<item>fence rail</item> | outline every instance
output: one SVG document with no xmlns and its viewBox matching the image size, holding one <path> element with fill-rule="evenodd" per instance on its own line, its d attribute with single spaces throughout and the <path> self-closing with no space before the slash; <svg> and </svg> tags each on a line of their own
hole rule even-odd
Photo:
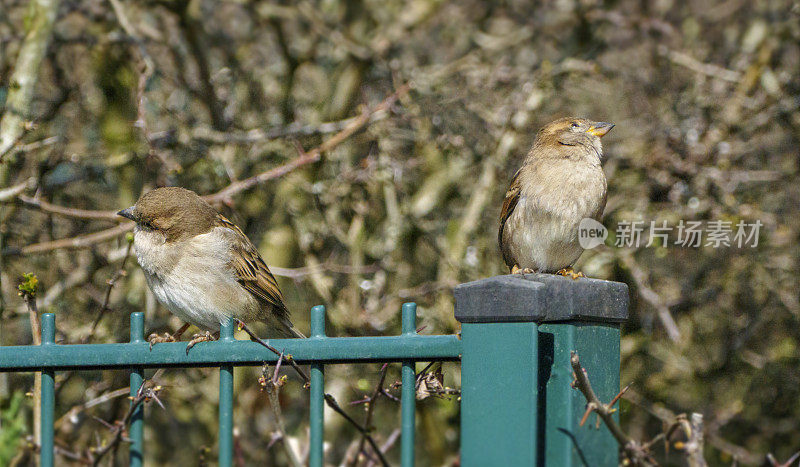
<svg viewBox="0 0 800 467">
<path fill-rule="evenodd" d="M 578 281 L 548 275 L 500 276 L 462 285 L 456 289 L 456 318 L 462 322 L 462 335 L 419 335 L 416 331 L 416 305 L 408 302 L 402 306 L 402 333 L 398 336 L 343 338 L 325 336 L 325 307 L 316 305 L 310 312 L 311 333 L 308 339 L 273 339 L 269 343 L 301 364 L 310 364 L 310 433 L 309 466 L 323 466 L 324 408 L 324 366 L 343 363 L 401 362 L 401 466 L 414 466 L 415 446 L 416 363 L 422 361 L 461 361 L 462 392 L 461 407 L 461 461 L 464 466 L 501 465 L 575 466 L 585 464 L 607 466 L 617 465 L 618 455 L 607 429 L 578 431 L 578 419 L 583 411 L 581 396 L 570 389 L 569 351 L 577 349 L 600 397 L 612 397 L 619 389 L 619 325 L 627 315 L 627 287 L 623 284 L 587 279 Z M 54 466 L 54 374 L 59 370 L 130 370 L 130 395 L 136 397 L 143 383 L 145 368 L 220 367 L 218 455 L 220 467 L 233 464 L 233 367 L 276 362 L 279 356 L 255 342 L 234 339 L 234 320 L 222 324 L 219 341 L 201 343 L 186 353 L 186 343 L 162 343 L 151 347 L 144 339 L 144 316 L 140 311 L 131 315 L 130 342 L 114 344 L 57 345 L 55 315 L 48 313 L 42 315 L 42 346 L 0 346 L 0 372 L 42 371 L 40 460 L 43 467 Z M 143 464 L 144 407 L 139 403 L 130 416 L 130 466 L 138 467 Z"/>
</svg>

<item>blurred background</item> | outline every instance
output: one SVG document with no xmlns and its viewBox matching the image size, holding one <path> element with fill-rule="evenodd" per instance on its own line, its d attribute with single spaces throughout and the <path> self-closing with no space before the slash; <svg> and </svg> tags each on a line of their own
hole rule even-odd
<svg viewBox="0 0 800 467">
<path fill-rule="evenodd" d="M 309 307 L 327 304 L 329 336 L 398 334 L 400 304 L 416 300 L 423 333 L 455 333 L 452 288 L 460 283 L 507 272 L 496 245 L 498 217 L 507 185 L 542 124 L 569 114 L 613 122 L 617 127 L 604 138 L 609 194 L 604 223 L 612 233 L 606 245 L 584 253 L 577 266 L 589 276 L 627 282 L 631 291 L 631 319 L 623 329 L 622 381 L 633 385 L 622 402 L 622 427 L 639 440 L 653 439 L 678 413 L 701 412 L 706 418 L 706 457 L 711 465 L 760 465 L 768 452 L 783 460 L 800 448 L 800 310 L 798 272 L 800 225 L 800 5 L 795 1 L 559 0 L 536 2 L 322 0 L 290 2 L 0 0 L 0 333 L 1 345 L 32 344 L 28 310 L 16 290 L 24 272 L 38 275 L 38 311 L 56 313 L 60 343 L 127 341 L 130 312 L 146 310 L 146 332 L 174 331 L 179 325 L 149 292 L 124 235 L 130 226 L 112 215 L 155 186 L 180 185 L 207 196 L 254 241 L 277 277 L 298 329 L 307 333 Z M 163 409 L 152 403 L 146 408 L 146 461 L 152 465 L 192 465 L 215 459 L 217 372 L 211 369 L 170 370 L 161 375 Z M 130 401 L 114 391 L 128 386 L 125 371 L 58 374 L 56 443 L 80 454 L 109 436 L 97 419 L 121 420 Z M 688 247 L 658 242 L 648 247 L 613 247 L 617 223 L 637 221 L 677 224 L 681 221 L 763 222 L 757 247 Z M 288 463 L 283 449 L 268 445 L 277 426 L 257 380 L 260 368 L 241 368 L 236 373 L 236 436 L 238 465 Z M 30 462 L 33 375 L 0 375 L 0 464 Z M 417 439 L 420 465 L 452 465 L 458 461 L 458 399 L 431 397 L 419 402 Z M 365 404 L 357 404 L 378 382 L 380 365 L 330 367 L 326 387 L 360 421 Z M 292 374 L 280 397 L 290 444 L 302 453 L 307 443 L 307 394 Z M 359 434 L 339 416 L 327 413 L 328 462 L 338 465 L 352 458 Z M 383 444 L 399 426 L 399 404 L 386 397 L 375 408 L 375 438 Z M 349 127 L 359 130 L 324 148 L 321 157 L 242 186 L 235 183 L 288 164 Z M 458 365 L 444 365 L 445 385 L 459 387 Z M 388 367 L 387 386 L 399 379 L 399 366 Z M 679 465 L 679 457 L 659 449 L 660 460 Z M 386 453 L 392 463 L 400 457 L 397 444 Z M 115 461 L 126 464 L 123 448 Z"/>
</svg>

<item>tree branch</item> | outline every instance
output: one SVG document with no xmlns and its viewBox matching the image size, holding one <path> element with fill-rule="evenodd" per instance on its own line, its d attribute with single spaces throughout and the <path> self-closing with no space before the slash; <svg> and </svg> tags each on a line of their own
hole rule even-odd
<svg viewBox="0 0 800 467">
<path fill-rule="evenodd" d="M 324 396 L 326 404 L 337 413 L 340 415 L 358 430 L 366 439 L 378 457 L 381 463 L 384 467 L 388 467 L 390 465 L 385 458 L 381 449 L 377 444 L 371 434 L 369 428 L 361 425 L 346 413 L 339 405 L 335 398 L 330 394 L 325 394 Z"/>
<path fill-rule="evenodd" d="M 92 210 L 88 210 L 66 207 L 53 204 L 36 197 L 32 197 L 25 195 L 19 194 L 17 198 L 21 204 L 30 207 L 34 207 L 48 213 L 55 214 L 67 217 L 89 220 L 95 220 L 122 221 L 123 219 L 115 213 L 117 211 Z"/>
<path fill-rule="evenodd" d="M 646 466 L 658 465 L 647 450 L 635 440 L 622 431 L 612 415 L 616 410 L 611 407 L 619 398 L 621 393 L 610 404 L 603 404 L 596 395 L 581 364 L 577 353 L 572 351 L 570 361 L 573 371 L 574 380 L 572 385 L 582 393 L 587 401 L 587 408 L 581 420 L 580 425 L 584 423 L 591 412 L 596 412 L 619 444 L 623 452 L 635 465 Z"/>
<path fill-rule="evenodd" d="M 26 255 L 42 253 L 58 249 L 74 249 L 85 248 L 101 242 L 115 238 L 133 229 L 135 223 L 127 222 L 118 226 L 108 229 L 90 234 L 40 243 L 30 245 L 20 248 L 10 248 L 3 254 L 10 255 Z"/>
<path fill-rule="evenodd" d="M 364 111 L 360 116 L 354 118 L 340 131 L 317 147 L 308 152 L 303 153 L 298 157 L 283 165 L 261 173 L 246 179 L 234 182 L 227 187 L 214 194 L 207 195 L 202 198 L 211 203 L 218 203 L 229 199 L 240 192 L 251 188 L 270 180 L 278 178 L 299 168 L 320 160 L 322 154 L 333 149 L 367 125 L 375 114 L 389 110 L 399 97 L 405 94 L 409 89 L 407 85 L 403 85 L 398 90 L 372 109 Z"/>
</svg>

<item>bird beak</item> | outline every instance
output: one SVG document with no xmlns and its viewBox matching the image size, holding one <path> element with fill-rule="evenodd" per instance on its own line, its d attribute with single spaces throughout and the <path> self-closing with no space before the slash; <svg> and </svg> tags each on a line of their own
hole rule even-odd
<svg viewBox="0 0 800 467">
<path fill-rule="evenodd" d="M 121 210 L 117 212 L 117 215 L 124 217 L 131 220 L 136 221 L 134 214 L 134 206 L 131 206 L 131 207 Z"/>
<path fill-rule="evenodd" d="M 610 131 L 615 125 L 611 123 L 603 122 L 595 122 L 586 132 L 595 136 L 602 137 Z"/>
</svg>

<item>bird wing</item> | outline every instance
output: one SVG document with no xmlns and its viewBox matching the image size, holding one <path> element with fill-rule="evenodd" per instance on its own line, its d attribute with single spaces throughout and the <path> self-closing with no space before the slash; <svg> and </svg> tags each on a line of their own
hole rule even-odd
<svg viewBox="0 0 800 467">
<path fill-rule="evenodd" d="M 232 230 L 237 234 L 232 242 L 233 257 L 231 265 L 237 277 L 239 284 L 260 301 L 271 306 L 280 321 L 289 320 L 289 313 L 275 279 L 256 248 L 250 241 L 240 228 L 219 214 L 214 225 Z"/>
<path fill-rule="evenodd" d="M 504 261 L 510 269 L 515 263 L 508 248 L 504 245 L 503 238 L 504 228 L 507 221 L 513 212 L 518 202 L 521 191 L 520 176 L 522 169 L 521 167 L 515 174 L 505 196 L 500 217 L 500 225 L 498 235 L 498 242 Z"/>
</svg>

